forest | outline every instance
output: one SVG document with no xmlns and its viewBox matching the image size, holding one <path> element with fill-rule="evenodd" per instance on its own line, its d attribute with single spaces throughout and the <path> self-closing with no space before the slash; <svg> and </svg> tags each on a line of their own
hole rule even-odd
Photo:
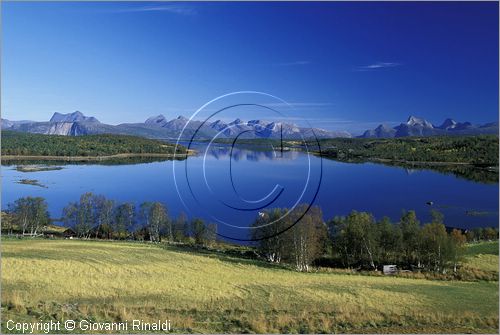
<svg viewBox="0 0 500 335">
<path fill-rule="evenodd" d="M 480 136 L 445 136 L 392 138 L 388 139 L 340 138 L 319 140 L 322 156 L 343 160 L 370 159 L 382 159 L 395 161 L 418 162 L 465 163 L 480 166 L 498 167 L 499 140 L 497 135 L 482 135 Z M 315 149 L 318 145 L 311 141 L 310 145 Z"/>
<path fill-rule="evenodd" d="M 259 253 L 269 261 L 275 263 L 283 262 L 293 264 L 298 271 L 308 271 L 311 265 L 341 268 L 353 268 L 361 270 L 380 270 L 384 264 L 392 264 L 408 270 L 421 270 L 444 274 L 448 272 L 456 273 L 465 250 L 465 243 L 483 240 L 498 240 L 498 228 L 477 228 L 466 230 L 444 226 L 444 216 L 438 211 L 432 210 L 432 220 L 423 224 L 418 220 L 415 211 L 405 211 L 397 222 L 392 222 L 387 216 L 377 221 L 371 213 L 352 211 L 348 216 L 340 216 L 324 221 L 321 209 L 316 206 L 306 212 L 306 205 L 301 205 L 292 210 L 286 209 L 273 209 L 265 211 L 254 223 L 254 227 L 261 227 L 254 230 L 254 238 L 259 240 L 257 246 Z"/>
<path fill-rule="evenodd" d="M 35 134 L 11 131 L 2 131 L 1 135 L 2 149 L 2 155 L 23 156 L 81 156 L 85 157 L 100 156 L 107 156 L 121 154 L 173 154 L 175 150 L 175 144 L 171 144 L 157 140 L 148 139 L 134 136 L 109 134 L 78 136 L 66 136 Z M 181 145 L 177 149 L 177 154 L 185 154 L 187 149 Z"/>
</svg>

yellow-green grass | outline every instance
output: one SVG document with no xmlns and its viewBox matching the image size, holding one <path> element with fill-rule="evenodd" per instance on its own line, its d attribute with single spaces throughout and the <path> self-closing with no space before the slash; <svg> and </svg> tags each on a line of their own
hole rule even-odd
<svg viewBox="0 0 500 335">
<path fill-rule="evenodd" d="M 498 332 L 498 282 L 465 282 L 353 275 L 337 273 L 301 273 L 260 262 L 230 257 L 218 254 L 196 254 L 169 247 L 161 247 L 145 243 L 105 242 L 69 240 L 3 240 L 2 246 L 2 325 L 6 333 L 5 321 L 11 319 L 18 321 L 81 319 L 91 319 L 95 321 L 147 320 L 170 319 L 174 332 L 293 332 L 449 332 Z"/>
<path fill-rule="evenodd" d="M 469 256 L 474 256 L 480 254 L 486 254 L 499 255 L 499 241 L 497 240 L 498 241 L 493 241 L 474 243 L 468 244 L 467 247 L 466 255 Z"/>
<path fill-rule="evenodd" d="M 489 242 L 484 242 L 469 244 L 467 248 L 464 265 L 464 267 L 473 271 L 494 272 L 498 273 L 499 267 L 499 245 L 498 241 L 493 241 Z"/>
</svg>

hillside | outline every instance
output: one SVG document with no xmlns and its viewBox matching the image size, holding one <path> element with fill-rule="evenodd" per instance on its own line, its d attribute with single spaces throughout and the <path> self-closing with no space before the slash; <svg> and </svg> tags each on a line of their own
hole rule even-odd
<svg viewBox="0 0 500 335">
<path fill-rule="evenodd" d="M 485 242 L 472 244 L 468 246 L 464 265 L 467 270 L 478 271 L 494 271 L 498 272 L 499 264 L 499 245 L 498 241 L 494 241 L 490 242 Z"/>
<path fill-rule="evenodd" d="M 358 159 L 375 159 L 412 162 L 459 163 L 498 167 L 498 136 L 492 135 L 481 135 L 479 136 L 451 136 L 429 137 L 416 137 L 385 139 L 332 139 L 320 141 L 321 151 L 324 156 L 341 160 Z"/>
<path fill-rule="evenodd" d="M 65 136 L 34 134 L 3 130 L 1 135 L 2 155 L 2 159 L 8 159 L 8 156 L 32 156 L 73 157 L 99 157 L 121 155 L 146 155 L 150 154 L 163 155 L 173 155 L 175 150 L 175 145 L 156 140 L 147 139 L 133 136 L 104 134 L 73 137 Z M 179 147 L 177 153 L 181 154 L 186 153 L 186 147 Z"/>
<path fill-rule="evenodd" d="M 117 321 L 136 319 L 153 320 L 170 319 L 175 333 L 196 333 L 200 332 L 221 333 L 327 333 L 336 332 L 349 333 L 362 332 L 461 333 L 496 332 L 498 328 L 498 282 L 469 282 L 416 279 L 381 276 L 351 275 L 348 271 L 336 273 L 300 273 L 263 262 L 229 256 L 218 253 L 196 253 L 177 248 L 140 243 L 63 240 L 2 240 L 2 289 L 3 320 L 37 321 L 50 315 L 58 319 Z"/>
</svg>

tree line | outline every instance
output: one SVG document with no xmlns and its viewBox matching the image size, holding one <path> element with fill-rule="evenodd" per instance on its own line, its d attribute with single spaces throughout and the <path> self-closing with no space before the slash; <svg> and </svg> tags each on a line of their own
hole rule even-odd
<svg viewBox="0 0 500 335">
<path fill-rule="evenodd" d="M 23 234 L 28 234 L 34 236 L 40 233 L 44 227 L 48 225 L 50 221 L 47 203 L 43 197 L 33 197 L 29 196 L 27 197 L 19 198 L 14 202 L 7 205 L 7 213 L 2 212 L 2 231 L 5 231 L 10 234 L 15 230 Z"/>
<path fill-rule="evenodd" d="M 131 153 L 136 154 L 150 153 L 163 154 L 173 154 L 175 150 L 175 145 L 157 140 L 134 136 L 125 135 L 105 134 L 81 136 L 67 136 L 49 135 L 7 131 L 2 131 L 1 137 L 2 143 L 2 153 L 5 155 L 16 155 L 25 156 L 29 155 L 42 156 L 106 156 L 110 155 Z M 177 146 L 177 154 L 183 154 L 187 152 L 185 147 Z"/>
<path fill-rule="evenodd" d="M 92 193 L 84 193 L 77 202 L 71 203 L 63 209 L 62 219 L 65 225 L 72 228 L 79 237 L 91 238 L 148 240 L 152 242 L 191 242 L 201 245 L 210 245 L 216 241 L 216 225 L 205 222 L 198 218 L 188 221 L 186 215 L 182 213 L 175 219 L 170 218 L 166 206 L 160 202 L 143 202 L 136 208 L 134 204 L 129 202 L 117 203 L 100 195 L 96 195 Z"/>
<path fill-rule="evenodd" d="M 465 253 L 466 243 L 482 240 L 497 240 L 499 232 L 497 228 L 477 228 L 464 232 L 459 229 L 447 229 L 443 222 L 444 216 L 439 211 L 432 211 L 432 220 L 422 225 L 417 218 L 415 211 L 404 212 L 398 222 L 391 222 L 387 216 L 378 221 L 370 213 L 353 211 L 349 215 L 336 217 L 324 223 L 320 207 L 313 207 L 305 213 L 307 206 L 301 205 L 292 210 L 286 209 L 273 209 L 262 212 L 254 223 L 253 238 L 257 240 L 256 246 L 260 254 L 270 262 L 293 264 L 298 271 L 308 271 L 311 265 L 316 265 L 373 270 L 381 270 L 384 265 L 396 265 L 404 269 L 429 271 L 444 273 L 451 270 L 455 273 Z"/>
<path fill-rule="evenodd" d="M 313 266 L 325 266 L 372 270 L 380 270 L 385 265 L 396 265 L 404 269 L 429 271 L 443 273 L 450 271 L 456 272 L 459 264 L 464 255 L 467 242 L 498 239 L 498 228 L 476 228 L 465 231 L 445 228 L 443 215 L 437 211 L 431 211 L 431 221 L 421 224 L 414 211 L 405 211 L 397 222 L 392 222 L 387 216 L 377 221 L 371 213 L 352 211 L 348 216 L 339 216 L 325 222 L 320 207 L 301 204 L 292 209 L 284 208 L 267 209 L 259 213 L 251 227 L 251 235 L 257 255 L 272 263 L 289 264 L 299 271 L 308 271 Z M 85 238 L 150 241 L 154 243 L 167 242 L 177 242 L 208 246 L 214 246 L 217 242 L 217 225 L 198 218 L 190 220 L 182 213 L 174 219 L 170 217 L 166 206 L 159 202 L 144 202 L 137 207 L 131 202 L 119 203 L 100 195 L 87 192 L 82 195 L 78 201 L 69 203 L 63 210 L 61 221 L 78 237 Z M 2 231 L 10 233 L 14 231 L 35 236 L 43 231 L 51 221 L 45 199 L 40 197 L 23 197 L 8 205 L 7 213 L 2 213 Z"/>
<path fill-rule="evenodd" d="M 322 155 L 341 160 L 349 160 L 375 158 L 399 161 L 440 162 L 456 162 L 467 163 L 482 166 L 498 166 L 498 156 L 499 144 L 497 135 L 479 135 L 477 136 L 442 136 L 420 137 L 386 138 L 369 139 L 361 138 L 340 138 L 320 140 Z"/>
<path fill-rule="evenodd" d="M 368 213 L 355 211 L 345 217 L 337 217 L 328 222 L 329 235 L 332 249 L 332 257 L 346 267 L 361 267 L 375 270 L 385 264 L 393 264 L 409 269 L 423 269 L 443 273 L 450 269 L 455 271 L 464 254 L 467 237 L 460 229 L 453 229 L 448 232 L 443 222 L 443 215 L 437 211 L 432 211 L 432 221 L 421 225 L 414 211 L 404 212 L 398 223 L 393 223 L 386 217 L 377 222 L 372 215 Z"/>
<path fill-rule="evenodd" d="M 118 203 L 103 196 L 87 192 L 82 195 L 78 201 L 69 203 L 63 210 L 61 219 L 65 227 L 70 228 L 75 235 L 80 238 L 112 239 L 119 240 L 138 240 L 158 243 L 163 241 L 191 243 L 199 245 L 212 245 L 216 240 L 216 224 L 207 223 L 198 217 L 189 221 L 184 213 L 173 219 L 168 215 L 167 207 L 159 202 L 143 202 L 136 208 L 135 204 L 130 202 Z M 51 221 L 49 215 L 45 198 L 28 196 L 17 200 L 9 205 L 6 213 L 2 213 L 2 230 L 12 233 L 14 230 L 25 234 L 36 235 L 44 230 Z"/>
</svg>

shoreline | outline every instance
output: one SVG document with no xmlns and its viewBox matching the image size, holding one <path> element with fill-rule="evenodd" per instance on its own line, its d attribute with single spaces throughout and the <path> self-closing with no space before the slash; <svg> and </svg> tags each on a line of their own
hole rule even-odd
<svg viewBox="0 0 500 335">
<path fill-rule="evenodd" d="M 121 154 L 98 156 L 55 156 L 33 155 L 1 155 L 1 161 L 34 160 L 59 161 L 78 161 L 83 162 L 87 161 L 91 162 L 96 161 L 103 161 L 115 159 L 130 158 L 173 158 L 176 156 L 180 158 L 185 155 L 181 154 L 159 153 L 121 153 Z M 473 163 L 465 162 L 428 161 L 419 161 L 397 160 L 384 158 L 370 157 L 363 157 L 358 159 L 350 160 L 336 158 L 316 152 L 311 152 L 315 155 L 334 160 L 348 163 L 357 161 L 362 162 L 387 163 L 394 163 L 424 166 L 465 166 L 486 169 L 492 171 L 498 171 L 498 166 L 494 166 L 490 165 L 486 166 L 478 166 Z M 196 154 L 196 150 L 189 149 L 186 156 L 192 156 Z"/>
<path fill-rule="evenodd" d="M 464 166 L 468 166 L 478 168 L 484 168 L 488 169 L 493 168 L 498 169 L 498 167 L 495 167 L 490 165 L 482 167 L 470 162 L 457 162 L 435 161 L 414 161 L 402 160 L 398 160 L 379 158 L 369 158 L 366 160 L 374 162 L 395 163 L 401 163 L 413 165 L 425 165 L 444 166 L 451 165 Z"/>
<path fill-rule="evenodd" d="M 498 171 L 499 166 L 489 165 L 479 166 L 473 163 L 467 162 L 457 162 L 435 161 L 419 161 L 399 160 L 383 158 L 371 157 L 360 157 L 356 159 L 341 159 L 322 154 L 319 152 L 314 152 L 315 155 L 320 156 L 324 158 L 331 159 L 340 162 L 350 163 L 357 162 L 362 162 L 385 163 L 395 163 L 412 165 L 425 166 L 463 166 L 476 168 L 485 169 L 492 171 Z"/>
<path fill-rule="evenodd" d="M 30 160 L 62 161 L 87 161 L 91 162 L 96 161 L 103 161 L 115 159 L 140 157 L 147 158 L 180 158 L 184 156 L 192 156 L 197 152 L 194 150 L 188 150 L 187 154 L 154 153 L 125 153 L 112 155 L 100 156 L 54 156 L 32 155 L 2 155 L 1 158 L 2 161 Z"/>
</svg>

